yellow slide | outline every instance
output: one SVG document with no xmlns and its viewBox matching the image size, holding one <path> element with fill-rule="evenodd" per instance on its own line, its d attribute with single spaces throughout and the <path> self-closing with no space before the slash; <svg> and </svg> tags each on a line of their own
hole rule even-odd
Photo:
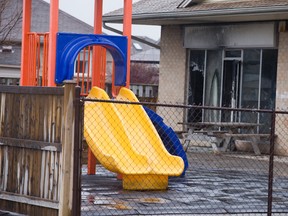
<svg viewBox="0 0 288 216">
<path fill-rule="evenodd" d="M 181 157 L 171 155 L 166 149 L 148 116 L 142 106 L 138 105 L 102 102 L 85 102 L 84 127 L 84 135 L 89 146 L 93 153 L 104 167 L 113 172 L 120 173 L 123 175 L 123 188 L 130 190 L 153 190 L 166 189 L 168 185 L 168 176 L 177 176 L 181 175 L 184 169 L 184 163 Z M 133 92 L 125 88 L 121 88 L 116 100 L 132 101 L 139 102 Z M 88 96 L 90 98 L 109 100 L 109 97 L 104 90 L 94 87 Z"/>
</svg>

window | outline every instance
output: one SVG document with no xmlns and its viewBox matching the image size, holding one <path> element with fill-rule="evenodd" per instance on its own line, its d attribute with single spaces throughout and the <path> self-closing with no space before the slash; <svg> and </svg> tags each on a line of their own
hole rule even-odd
<svg viewBox="0 0 288 216">
<path fill-rule="evenodd" d="M 76 64 L 75 68 L 76 72 L 81 73 L 87 73 L 88 65 L 88 61 L 78 60 L 77 62 L 76 60 Z"/>
<path fill-rule="evenodd" d="M 225 53 L 225 57 L 228 58 L 238 58 L 236 57 L 241 58 L 241 50 L 226 50 Z"/>
<path fill-rule="evenodd" d="M 187 103 L 196 105 L 203 104 L 207 106 L 223 106 L 237 108 L 272 109 L 275 105 L 276 85 L 277 57 L 278 53 L 276 49 L 236 49 L 227 50 L 220 49 L 216 50 L 190 50 L 189 85 Z M 247 116 L 231 112 L 221 116 L 219 111 L 213 111 L 213 113 L 202 113 L 194 109 L 188 112 L 188 121 L 220 121 L 248 121 Z M 249 121 L 258 122 L 267 121 L 267 117 L 256 114 L 253 118 L 249 117 Z"/>
<path fill-rule="evenodd" d="M 179 8 L 186 8 L 202 2 L 205 0 L 184 0 L 176 7 Z"/>
<path fill-rule="evenodd" d="M 0 78 L 0 85 L 19 85 L 19 78 Z"/>
<path fill-rule="evenodd" d="M 136 50 L 140 51 L 144 50 L 143 49 L 139 43 L 135 43 L 134 41 L 133 45 Z"/>
<path fill-rule="evenodd" d="M 2 48 L 0 50 L 1 53 L 14 53 L 13 47 L 11 46 L 2 46 Z"/>
</svg>

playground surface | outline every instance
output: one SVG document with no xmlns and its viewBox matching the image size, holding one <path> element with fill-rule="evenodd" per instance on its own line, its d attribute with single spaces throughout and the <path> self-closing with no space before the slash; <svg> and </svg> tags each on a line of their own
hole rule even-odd
<svg viewBox="0 0 288 216">
<path fill-rule="evenodd" d="M 268 172 L 269 156 L 257 156 L 246 154 L 239 154 L 233 153 L 218 155 L 208 152 L 194 152 L 187 152 L 190 166 L 186 173 L 185 177 L 170 177 L 168 190 L 160 191 L 131 191 L 123 190 L 121 180 L 117 180 L 115 174 L 108 171 L 99 164 L 97 164 L 97 175 L 86 175 L 86 166 L 82 166 L 82 198 L 81 215 L 191 215 L 195 214 L 199 215 L 213 215 L 211 214 L 224 215 L 266 215 L 268 198 Z M 275 163 L 273 197 L 273 215 L 287 215 L 288 211 L 288 162 L 287 158 L 279 158 L 275 157 Z"/>
</svg>

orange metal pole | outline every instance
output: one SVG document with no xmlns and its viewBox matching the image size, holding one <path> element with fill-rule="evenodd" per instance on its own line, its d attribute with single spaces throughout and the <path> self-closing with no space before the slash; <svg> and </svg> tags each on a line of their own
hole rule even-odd
<svg viewBox="0 0 288 216">
<path fill-rule="evenodd" d="M 32 34 L 34 35 L 33 38 L 33 55 L 29 57 L 31 58 L 32 56 L 33 58 L 33 65 L 32 63 L 33 70 L 29 72 L 32 74 L 31 79 L 31 81 L 30 81 L 32 85 L 32 86 L 36 86 L 36 72 L 37 64 L 36 66 L 37 62 L 37 35 L 36 33 Z"/>
<path fill-rule="evenodd" d="M 88 49 L 88 68 L 87 72 L 86 85 L 85 93 L 87 96 L 90 89 L 90 77 L 91 61 L 91 46 L 89 46 Z"/>
<path fill-rule="evenodd" d="M 124 0 L 124 7 L 123 26 L 123 34 L 125 37 L 126 35 L 128 39 L 127 50 L 127 74 L 126 87 L 129 88 L 130 86 L 130 64 L 131 46 L 131 42 L 132 24 L 132 0 Z"/>
<path fill-rule="evenodd" d="M 44 35 L 44 39 L 43 54 L 43 64 L 42 81 L 42 86 L 47 86 L 48 84 L 48 75 L 47 73 L 48 67 L 47 63 L 48 59 L 48 42 L 49 34 L 45 33 Z"/>
<path fill-rule="evenodd" d="M 27 86 L 28 84 L 28 75 L 29 71 L 28 68 L 29 54 L 28 56 L 29 50 L 29 37 L 28 32 L 30 32 L 31 22 L 31 6 L 32 0 L 23 0 L 23 10 L 22 29 L 22 37 L 21 64 L 21 65 L 20 86 Z"/>
<path fill-rule="evenodd" d="M 28 56 L 27 68 L 28 73 L 27 73 L 25 78 L 27 79 L 27 85 L 30 86 L 35 86 L 36 74 L 36 55 L 37 39 L 36 41 L 37 34 L 35 33 L 28 33 L 29 37 L 29 46 L 28 51 L 29 49 Z"/>
<path fill-rule="evenodd" d="M 86 46 L 83 50 L 83 55 L 82 59 L 83 57 L 82 63 L 83 61 L 82 66 L 82 78 L 81 87 L 83 93 L 85 90 L 84 82 L 85 80 L 85 76 L 86 62 L 86 50 L 87 52 Z"/>
<path fill-rule="evenodd" d="M 96 86 L 100 87 L 100 81 L 101 77 L 100 73 L 101 67 L 101 47 L 95 47 L 94 45 L 93 50 L 93 54 L 92 75 L 92 87 Z M 103 4 L 103 0 L 95 0 L 94 7 L 94 34 L 102 34 L 102 24 Z M 95 174 L 96 166 L 96 159 L 92 152 L 90 148 L 88 148 L 88 155 L 87 174 L 89 175 L 93 175 Z"/>
<path fill-rule="evenodd" d="M 96 86 L 100 87 L 100 82 L 101 76 L 100 78 L 101 62 L 101 47 L 93 47 L 93 58 L 92 71 L 93 69 L 92 76 L 92 86 Z M 103 4 L 103 0 L 95 0 L 94 9 L 94 34 L 102 34 L 102 24 Z"/>
<path fill-rule="evenodd" d="M 40 41 L 41 36 L 40 34 L 36 36 L 37 40 L 37 43 L 36 41 L 37 47 L 36 55 L 37 53 L 36 60 L 36 81 L 35 79 L 36 83 L 36 86 L 40 86 L 41 82 L 40 84 L 40 70 L 41 66 L 40 62 L 41 58 L 41 45 Z"/>
<path fill-rule="evenodd" d="M 51 0 L 50 3 L 50 25 L 49 32 L 50 30 L 49 41 L 49 45 L 48 64 L 48 86 L 55 86 L 55 76 L 56 56 L 56 34 L 58 31 L 58 24 L 59 0 Z"/>
<path fill-rule="evenodd" d="M 100 73 L 100 87 L 103 89 L 105 89 L 106 72 L 106 48 L 102 47 L 100 47 L 101 57 L 101 63 L 100 68 L 101 66 Z"/>
<path fill-rule="evenodd" d="M 112 96 L 115 97 L 116 97 L 119 92 L 120 89 L 119 88 L 115 86 L 115 67 L 114 60 L 112 60 Z"/>
</svg>

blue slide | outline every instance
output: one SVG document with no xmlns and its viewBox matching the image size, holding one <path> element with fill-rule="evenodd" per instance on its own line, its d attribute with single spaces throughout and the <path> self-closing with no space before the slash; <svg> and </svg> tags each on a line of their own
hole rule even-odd
<svg viewBox="0 0 288 216">
<path fill-rule="evenodd" d="M 178 156 L 182 158 L 184 162 L 184 170 L 182 174 L 183 177 L 188 167 L 188 160 L 186 154 L 180 141 L 176 134 L 171 127 L 167 126 L 163 121 L 163 118 L 150 109 L 146 107 L 144 107 L 145 110 L 151 120 L 157 131 L 163 143 L 170 154 Z"/>
</svg>

